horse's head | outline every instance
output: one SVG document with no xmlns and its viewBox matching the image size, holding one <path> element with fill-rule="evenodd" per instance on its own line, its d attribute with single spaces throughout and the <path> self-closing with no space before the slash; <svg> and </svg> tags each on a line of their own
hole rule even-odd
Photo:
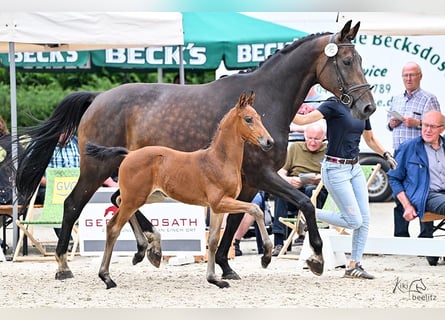
<svg viewBox="0 0 445 320">
<path fill-rule="evenodd" d="M 253 106 L 255 95 L 252 91 L 250 95 L 247 99 L 245 92 L 241 94 L 235 108 L 236 108 L 237 114 L 239 120 L 238 124 L 239 130 L 243 138 L 253 144 L 260 146 L 262 150 L 267 151 L 271 149 L 274 144 L 274 140 L 273 139 L 263 124 L 260 116 L 252 106 Z"/>
<path fill-rule="evenodd" d="M 319 39 L 323 50 L 321 54 L 316 68 L 318 81 L 323 87 L 334 94 L 345 104 L 349 106 L 354 117 L 362 120 L 367 119 L 376 109 L 374 99 L 371 91 L 371 87 L 367 82 L 362 67 L 362 61 L 361 57 L 356 50 L 352 42 L 355 38 L 360 26 L 360 21 L 351 29 L 351 21 L 348 21 L 340 32 L 335 34 L 325 36 Z"/>
</svg>

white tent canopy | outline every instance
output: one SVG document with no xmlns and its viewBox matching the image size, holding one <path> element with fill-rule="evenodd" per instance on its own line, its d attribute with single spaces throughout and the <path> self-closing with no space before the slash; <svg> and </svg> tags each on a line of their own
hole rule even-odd
<svg viewBox="0 0 445 320">
<path fill-rule="evenodd" d="M 434 13 L 434 12 L 405 13 L 395 12 L 338 12 L 337 23 L 342 26 L 350 19 L 354 22 L 361 21 L 360 30 L 360 34 L 383 35 L 404 36 L 441 35 L 445 35 L 445 13 L 441 12 Z"/>
<path fill-rule="evenodd" d="M 0 52 L 9 52 L 8 42 L 15 42 L 15 51 L 43 51 L 90 50 L 121 47 L 138 47 L 172 45 L 183 45 L 182 14 L 173 12 L 86 12 L 45 12 L 35 13 L 12 12 L 8 13 L 0 13 Z"/>
<path fill-rule="evenodd" d="M 11 132 L 13 139 L 17 136 L 16 72 L 14 55 L 16 51 L 43 51 L 90 50 L 110 48 L 120 48 L 174 45 L 184 45 L 182 17 L 182 13 L 152 12 L 38 12 L 34 13 L 16 12 L 0 13 L 0 52 L 8 52 L 10 64 L 11 108 Z M 17 225 L 13 223 L 13 249 L 15 250 L 18 234 Z M 18 205 L 14 200 L 13 213 L 13 222 L 18 219 Z M 12 156 L 14 160 L 17 155 L 17 146 L 14 142 L 12 149 Z M 13 199 L 17 200 L 17 196 L 13 187 Z M 183 65 L 179 75 L 183 78 Z"/>
</svg>

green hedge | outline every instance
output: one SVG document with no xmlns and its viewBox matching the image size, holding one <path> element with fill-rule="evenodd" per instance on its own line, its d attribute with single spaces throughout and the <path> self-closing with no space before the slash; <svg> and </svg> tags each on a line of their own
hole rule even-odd
<svg viewBox="0 0 445 320">
<path fill-rule="evenodd" d="M 110 89 L 124 83 L 141 82 L 152 83 L 157 82 L 157 73 L 153 72 L 149 73 L 139 72 L 116 72 L 103 69 L 92 72 L 79 71 L 71 72 L 52 72 L 54 73 L 42 72 L 17 71 L 16 79 L 17 101 L 17 121 L 18 127 L 26 127 L 34 125 L 48 118 L 52 113 L 54 109 L 67 94 L 76 91 L 102 91 Z M 7 121 L 9 128 L 11 119 L 10 102 L 9 69 L 0 69 L 0 114 Z M 193 73 L 191 72 L 186 74 L 186 78 L 187 82 L 193 84 L 211 82 L 214 78 L 214 72 L 203 72 Z M 164 73 L 163 82 L 172 83 L 177 72 Z"/>
</svg>

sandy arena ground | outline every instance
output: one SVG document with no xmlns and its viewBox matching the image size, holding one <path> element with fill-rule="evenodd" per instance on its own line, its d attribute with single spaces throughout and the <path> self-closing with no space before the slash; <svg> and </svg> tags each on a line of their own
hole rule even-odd
<svg viewBox="0 0 445 320">
<path fill-rule="evenodd" d="M 241 245 L 244 254 L 230 261 L 230 265 L 243 278 L 238 281 L 230 281 L 230 288 L 220 289 L 206 282 L 206 270 L 207 264 L 202 262 L 176 266 L 163 262 L 158 270 L 146 260 L 134 267 L 131 263 L 131 257 L 115 257 L 110 267 L 111 275 L 118 287 L 106 291 L 105 285 L 97 275 L 102 257 L 76 257 L 69 265 L 74 274 L 74 278 L 63 281 L 55 280 L 56 262 L 0 262 L 0 275 L 1 279 L 0 294 L 3 308 L 205 308 L 436 308 L 445 307 L 445 293 L 444 280 L 445 264 L 442 259 L 437 267 L 430 267 L 424 257 L 385 255 L 365 255 L 362 263 L 366 270 L 377 277 L 373 280 L 343 279 L 344 269 L 340 268 L 324 272 L 322 276 L 316 276 L 306 269 L 298 268 L 298 260 L 292 259 L 273 258 L 268 268 L 262 269 L 260 262 L 260 257 L 256 252 L 255 240 L 251 238 L 242 240 Z M 392 231 L 392 203 L 378 204 L 371 204 L 373 214 L 370 234 L 390 235 Z M 414 293 L 413 289 L 418 280 L 422 281 L 425 288 Z M 287 256 L 296 256 L 300 247 L 295 247 Z M 217 265 L 216 272 L 221 275 L 221 269 Z"/>
</svg>

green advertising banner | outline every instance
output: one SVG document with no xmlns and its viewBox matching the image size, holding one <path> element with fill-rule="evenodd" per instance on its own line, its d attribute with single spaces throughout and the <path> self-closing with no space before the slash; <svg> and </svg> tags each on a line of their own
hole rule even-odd
<svg viewBox="0 0 445 320">
<path fill-rule="evenodd" d="M 299 38 L 304 37 L 307 33 L 276 24 L 237 13 L 229 12 L 183 12 L 184 41 L 183 52 L 184 68 L 189 69 L 200 69 L 213 70 L 217 68 L 223 60 L 227 69 L 243 69 L 257 66 L 269 56 L 279 49 Z M 92 65 L 106 67 L 129 68 L 178 68 L 180 64 L 179 57 L 179 47 L 165 46 L 167 47 L 155 47 L 124 49 L 115 49 L 101 50 L 92 52 Z"/>
<path fill-rule="evenodd" d="M 53 51 L 49 52 L 15 52 L 15 58 L 16 66 L 20 68 L 34 68 L 38 69 L 43 68 L 62 68 L 60 67 L 85 68 L 90 66 L 90 55 L 89 51 L 68 51 L 64 52 L 58 51 Z M 8 54 L 0 54 L 0 63 L 2 66 L 9 67 L 9 63 Z"/>
<path fill-rule="evenodd" d="M 184 41 L 183 52 L 184 69 L 216 70 L 223 60 L 227 69 L 242 69 L 256 67 L 270 55 L 287 44 L 307 35 L 307 33 L 269 22 L 233 12 L 183 12 Z M 93 51 L 39 52 L 16 53 L 16 65 L 20 68 L 59 68 L 64 67 L 87 68 L 91 66 L 127 69 L 147 69 L 166 68 L 177 69 L 180 65 L 179 46 L 162 46 L 158 47 L 132 48 L 119 48 Z M 8 54 L 0 54 L 0 64 L 9 67 Z"/>
</svg>

